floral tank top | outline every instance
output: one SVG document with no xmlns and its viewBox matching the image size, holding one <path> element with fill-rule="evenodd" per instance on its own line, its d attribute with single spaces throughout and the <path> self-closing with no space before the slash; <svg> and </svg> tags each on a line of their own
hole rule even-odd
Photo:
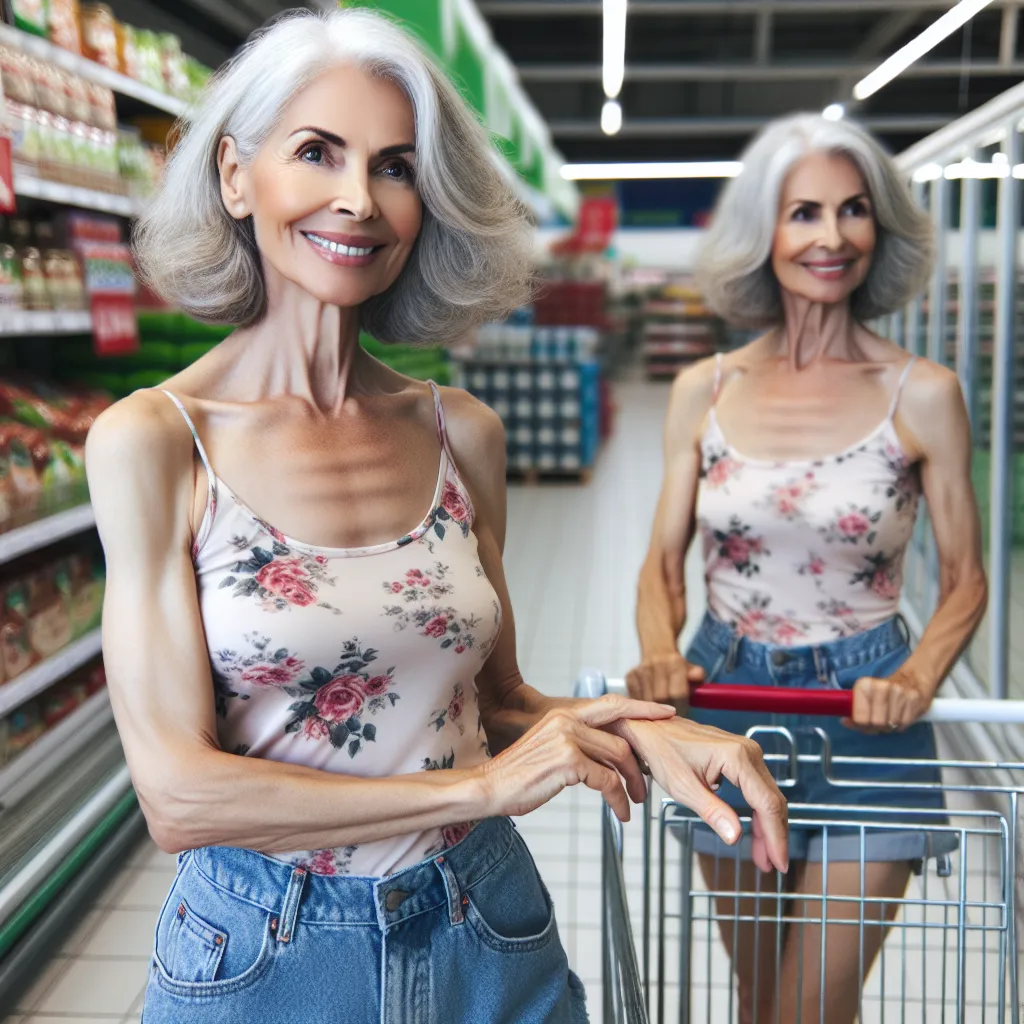
<svg viewBox="0 0 1024 1024">
<path fill-rule="evenodd" d="M 190 417 L 176 396 L 166 392 L 187 421 L 208 476 L 208 504 L 192 553 L 203 624 L 211 662 L 220 746 L 226 751 L 354 776 L 378 777 L 477 765 L 490 757 L 478 709 L 475 678 L 493 648 L 501 627 L 501 606 L 479 560 L 472 503 L 451 455 L 439 392 L 431 382 L 442 452 L 434 496 L 428 514 L 410 534 L 392 542 L 352 550 L 315 547 L 287 537 L 255 514 L 215 475 Z M 416 863 L 465 837 L 473 825 L 465 823 L 342 848 L 275 854 L 275 858 L 326 875 L 383 876 Z"/>
<path fill-rule="evenodd" d="M 900 376 L 886 419 L 867 437 L 838 454 L 812 460 L 769 461 L 744 457 L 725 440 L 714 410 L 721 384 L 721 359 L 719 355 L 711 407 L 701 443 L 701 469 L 697 500 L 697 522 L 703 544 L 708 603 L 711 613 L 742 636 L 759 643 L 790 646 L 820 644 L 870 629 L 897 615 L 904 556 L 915 523 L 920 494 L 919 474 L 903 451 L 892 420 L 913 358 Z"/>
</svg>

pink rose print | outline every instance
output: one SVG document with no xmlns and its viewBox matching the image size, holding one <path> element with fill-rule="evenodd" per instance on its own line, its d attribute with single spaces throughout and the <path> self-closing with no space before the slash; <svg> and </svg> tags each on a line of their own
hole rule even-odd
<svg viewBox="0 0 1024 1024">
<path fill-rule="evenodd" d="M 336 875 L 334 851 L 329 849 L 324 849 L 316 852 L 307 865 L 309 871 L 315 874 L 324 875 Z"/>
<path fill-rule="evenodd" d="M 328 723 L 318 717 L 312 716 L 305 720 L 303 724 L 303 736 L 308 739 L 316 741 L 329 738 L 330 733 Z"/>
<path fill-rule="evenodd" d="M 363 688 L 367 696 L 377 696 L 386 693 L 392 681 L 391 678 L 385 675 L 381 675 L 370 678 L 363 683 Z"/>
<path fill-rule="evenodd" d="M 814 557 L 808 564 L 808 571 L 813 575 L 823 575 L 825 568 L 825 564 L 823 559 L 819 557 Z"/>
<path fill-rule="evenodd" d="M 454 521 L 461 523 L 467 520 L 469 516 L 469 511 L 464 497 L 452 481 L 446 481 L 441 501 L 441 505 Z"/>
<path fill-rule="evenodd" d="M 732 534 L 725 539 L 722 546 L 722 554 L 729 560 L 736 564 L 743 564 L 747 562 L 751 554 L 760 550 L 761 544 L 756 540 Z"/>
<path fill-rule="evenodd" d="M 406 574 L 408 578 L 414 579 L 418 579 L 423 577 L 425 573 L 418 569 L 414 568 L 408 570 Z"/>
<path fill-rule="evenodd" d="M 318 690 L 314 699 L 314 705 L 319 716 L 327 722 L 344 722 L 356 716 L 362 708 L 366 697 L 363 678 L 357 675 L 341 675 Z"/>
<path fill-rule="evenodd" d="M 448 628 L 448 618 L 444 615 L 438 615 L 425 624 L 424 629 L 424 635 L 434 638 L 439 639 L 445 636 Z"/>
<path fill-rule="evenodd" d="M 278 662 L 271 664 L 257 664 L 249 666 L 242 671 L 240 678 L 242 682 L 254 686 L 268 687 L 275 686 L 284 686 L 290 684 L 302 669 L 304 664 L 300 659 L 293 657 L 288 657 Z"/>
<path fill-rule="evenodd" d="M 400 582 L 396 581 L 391 584 L 391 592 L 396 594 L 401 593 L 405 586 Z"/>
<path fill-rule="evenodd" d="M 263 566 L 256 575 L 256 582 L 271 595 L 285 599 L 288 603 L 299 606 L 308 606 L 314 604 L 316 599 L 309 575 L 299 558 L 274 559 Z"/>
<path fill-rule="evenodd" d="M 870 529 L 870 523 L 867 517 L 857 512 L 851 512 L 839 518 L 837 525 L 841 533 L 848 537 L 857 537 L 866 534 Z"/>
<path fill-rule="evenodd" d="M 461 692 L 457 692 L 450 702 L 448 710 L 450 720 L 455 721 L 461 716 L 463 709 L 463 696 Z"/>
<path fill-rule="evenodd" d="M 287 545 L 287 539 L 283 533 L 265 521 L 260 519 L 257 519 L 258 524 L 279 543 L 283 545 Z"/>
<path fill-rule="evenodd" d="M 883 567 L 876 570 L 872 578 L 871 585 L 871 590 L 884 599 L 889 600 L 895 600 L 898 596 L 898 592 L 886 568 Z"/>
<path fill-rule="evenodd" d="M 735 460 L 728 456 L 723 456 L 712 463 L 708 469 L 706 475 L 706 479 L 708 484 L 713 487 L 721 487 L 739 468 Z"/>
<path fill-rule="evenodd" d="M 454 649 L 456 654 L 460 654 L 465 652 L 466 646 L 459 644 L 461 645 L 456 645 Z"/>
</svg>

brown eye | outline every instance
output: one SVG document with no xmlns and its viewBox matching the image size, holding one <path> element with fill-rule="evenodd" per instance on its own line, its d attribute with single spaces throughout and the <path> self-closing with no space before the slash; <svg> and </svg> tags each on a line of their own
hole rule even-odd
<svg viewBox="0 0 1024 1024">
<path fill-rule="evenodd" d="M 300 160 L 318 166 L 323 165 L 326 161 L 326 155 L 324 146 L 320 143 L 309 143 L 300 150 L 299 155 Z"/>
</svg>

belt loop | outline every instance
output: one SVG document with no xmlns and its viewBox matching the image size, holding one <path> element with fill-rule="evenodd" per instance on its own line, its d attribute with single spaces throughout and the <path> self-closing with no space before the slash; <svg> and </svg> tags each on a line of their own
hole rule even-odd
<svg viewBox="0 0 1024 1024">
<path fill-rule="evenodd" d="M 286 943 L 290 942 L 296 924 L 302 895 L 307 876 L 307 869 L 298 867 L 293 870 L 286 892 L 277 929 L 277 942 Z"/>
<path fill-rule="evenodd" d="M 740 642 L 742 637 L 736 634 L 732 634 L 727 652 L 724 668 L 725 673 L 730 673 L 734 672 L 737 666 Z"/>
<path fill-rule="evenodd" d="M 826 669 L 824 657 L 819 646 L 814 646 L 812 649 L 813 658 L 816 672 L 817 680 L 824 685 L 830 684 L 830 676 Z"/>
<path fill-rule="evenodd" d="M 464 922 L 463 907 L 464 899 L 455 875 L 447 859 L 443 855 L 436 858 L 434 862 L 442 876 L 448 899 L 450 921 L 452 925 L 460 925 Z"/>
<path fill-rule="evenodd" d="M 895 622 L 898 633 L 901 635 L 908 648 L 911 647 L 911 642 L 913 638 L 908 624 L 902 613 L 897 613 L 895 617 Z"/>
</svg>

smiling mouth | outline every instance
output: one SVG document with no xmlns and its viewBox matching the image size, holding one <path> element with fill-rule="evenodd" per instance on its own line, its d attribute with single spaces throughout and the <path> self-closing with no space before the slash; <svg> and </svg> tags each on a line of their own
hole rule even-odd
<svg viewBox="0 0 1024 1024">
<path fill-rule="evenodd" d="M 837 261 L 826 263 L 806 263 L 802 265 L 807 271 L 819 277 L 827 279 L 832 279 L 840 277 L 852 268 L 856 261 L 852 260 Z"/>
<path fill-rule="evenodd" d="M 359 258 L 368 256 L 379 250 L 383 246 L 356 247 L 329 240 L 311 232 L 302 232 L 303 236 L 315 245 L 327 251 L 336 255 Z"/>
</svg>

